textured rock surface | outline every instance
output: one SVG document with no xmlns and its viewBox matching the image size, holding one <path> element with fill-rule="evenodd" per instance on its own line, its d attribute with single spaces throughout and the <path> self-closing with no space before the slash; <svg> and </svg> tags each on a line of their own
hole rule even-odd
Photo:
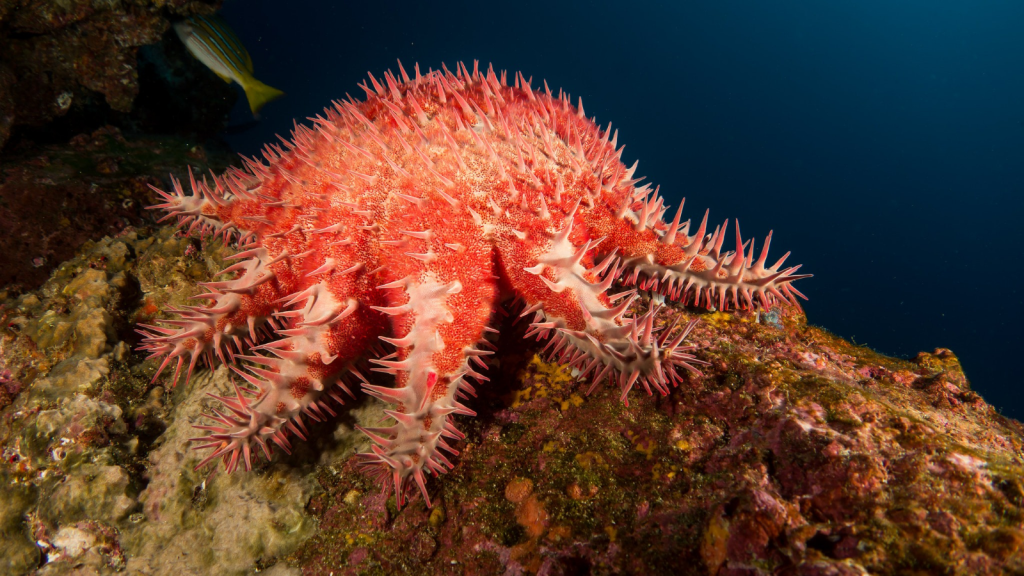
<svg viewBox="0 0 1024 576">
<path fill-rule="evenodd" d="M 754 315 L 706 314 L 695 338 L 714 367 L 665 398 L 643 398 L 623 408 L 607 390 L 583 400 L 568 374 L 532 355 L 528 347 L 504 357 L 494 390 L 508 384 L 508 397 L 492 399 L 493 418 L 473 433 L 451 480 L 435 484 L 443 507 L 435 512 L 418 505 L 398 515 L 352 472 L 318 475 L 325 492 L 314 498 L 309 510 L 321 519 L 321 532 L 295 556 L 313 573 L 414 572 L 424 565 L 445 573 L 521 571 L 555 575 L 595 572 L 721 574 L 966 574 L 1015 573 L 1022 569 L 1021 424 L 1001 417 L 970 390 L 954 355 L 943 349 L 908 362 L 883 357 L 805 325 L 801 316 L 783 318 L 781 328 L 758 322 Z M 414 542 L 412 555 L 397 552 Z"/>
<path fill-rule="evenodd" d="M 153 174 L 163 177 L 170 171 L 179 171 L 187 163 L 201 170 L 222 169 L 226 164 L 227 152 L 188 140 L 169 137 L 126 137 L 118 129 L 108 126 L 87 134 L 82 134 L 61 145 L 19 147 L 0 159 L 0 226 L 5 231 L 0 237 L 0 292 L 14 292 L 36 288 L 46 280 L 55 266 L 72 257 L 84 242 L 120 231 L 129 225 L 140 225 L 147 215 L 144 207 L 152 202 L 153 194 L 149 186 L 161 183 Z"/>
<path fill-rule="evenodd" d="M 192 471 L 199 459 L 188 447 L 192 423 L 210 401 L 206 393 L 226 394 L 231 389 L 225 372 L 208 373 L 171 393 L 148 385 L 150 366 L 142 365 L 120 338 L 130 334 L 138 314 L 152 313 L 154 299 L 182 304 L 193 291 L 195 278 L 206 278 L 219 252 L 208 261 L 193 256 L 192 241 L 165 229 L 150 237 L 131 229 L 120 237 L 86 245 L 84 256 L 64 264 L 40 291 L 6 302 L 2 362 L 20 388 L 0 418 L 4 482 L 0 490 L 0 548 L 13 551 L 4 556 L 1 573 L 26 573 L 42 563 L 42 574 L 65 574 L 84 564 L 95 574 L 125 569 L 136 574 L 242 574 L 287 555 L 315 531 L 315 520 L 304 511 L 309 499 L 319 488 L 312 477 L 321 456 L 325 461 L 344 458 L 353 451 L 351 422 L 334 436 L 329 428 L 322 430 L 324 439 L 291 458 L 247 476 Z M 163 284 L 158 289 L 149 282 L 158 276 Z M 351 420 L 363 414 L 357 410 L 347 415 Z"/>
<path fill-rule="evenodd" d="M 249 473 L 225 474 L 212 465 L 192 471 L 199 458 L 186 445 L 200 411 L 215 404 L 205 392 L 229 393 L 226 371 L 201 373 L 193 382 L 170 391 L 147 383 L 155 367 L 130 351 L 133 322 L 149 319 L 163 303 L 182 304 L 222 263 L 224 248 L 177 236 L 170 229 L 134 229 L 86 246 L 82 255 L 62 265 L 39 291 L 5 301 L 1 360 L 16 391 L 0 415 L 0 544 L 4 574 L 39 573 L 242 574 L 271 567 L 280 574 L 421 573 L 547 574 L 676 572 L 690 574 L 1013 574 L 1024 570 L 1022 424 L 1002 417 L 971 390 L 953 353 L 943 349 L 907 361 L 887 358 L 806 325 L 800 313 L 703 313 L 693 339 L 712 366 L 664 399 L 639 396 L 626 408 L 607 387 L 586 398 L 567 372 L 542 360 L 517 326 L 503 328 L 497 366 L 474 407 L 482 417 L 460 421 L 469 434 L 453 472 L 428 484 L 436 505 L 429 511 L 418 498 L 400 511 L 355 469 L 352 453 L 365 448 L 352 426 L 380 420 L 379 404 L 356 402 L 336 421 L 312 428 L 314 441 Z"/>
<path fill-rule="evenodd" d="M 146 476 L 149 482 L 140 497 L 143 506 L 141 518 L 134 528 L 124 532 L 123 545 L 129 552 L 128 571 L 146 574 L 181 573 L 247 573 L 255 563 L 268 564 L 294 550 L 296 545 L 314 532 L 315 522 L 303 511 L 316 486 L 309 478 L 317 459 L 276 464 L 247 480 L 239 475 L 209 474 L 210 470 L 192 471 L 200 459 L 188 449 L 187 437 L 195 436 L 190 424 L 196 421 L 207 400 L 205 392 L 224 394 L 231 388 L 223 369 L 211 377 L 200 378 L 184 391 L 182 403 L 175 408 L 175 419 L 163 435 L 159 446 L 149 454 Z"/>
<path fill-rule="evenodd" d="M 102 0 L 74 0 L 59 2 L 24 0 L 0 0 L 0 148 L 10 135 L 12 127 L 20 125 L 40 127 L 57 119 L 69 117 L 80 123 L 89 115 L 126 114 L 130 112 L 140 91 L 137 51 L 141 46 L 159 43 L 169 26 L 169 19 L 197 13 L 212 13 L 219 5 L 218 1 L 172 0 L 119 2 Z"/>
</svg>

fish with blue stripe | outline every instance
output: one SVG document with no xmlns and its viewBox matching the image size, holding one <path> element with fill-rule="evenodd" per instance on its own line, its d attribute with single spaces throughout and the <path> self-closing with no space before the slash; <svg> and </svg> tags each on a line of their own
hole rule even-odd
<svg viewBox="0 0 1024 576">
<path fill-rule="evenodd" d="M 205 16 L 197 15 L 174 24 L 175 31 L 190 53 L 225 81 L 238 83 L 244 89 L 251 110 L 254 115 L 268 102 L 284 95 L 284 93 L 257 80 L 253 75 L 253 65 L 251 57 L 238 38 L 222 19 L 216 16 Z"/>
</svg>

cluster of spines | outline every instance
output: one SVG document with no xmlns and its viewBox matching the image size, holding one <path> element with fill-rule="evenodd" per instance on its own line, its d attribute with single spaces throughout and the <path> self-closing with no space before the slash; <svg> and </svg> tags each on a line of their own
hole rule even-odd
<svg viewBox="0 0 1024 576">
<path fill-rule="evenodd" d="M 477 394 L 468 378 L 483 382 L 490 380 L 472 366 L 487 367 L 481 358 L 494 352 L 479 347 L 494 347 L 485 337 L 462 350 L 464 361 L 461 369 L 451 375 L 439 375 L 428 360 L 444 347 L 436 331 L 441 324 L 446 322 L 446 298 L 463 290 L 460 282 L 412 284 L 411 279 L 405 278 L 379 287 L 388 290 L 402 290 L 409 294 L 408 302 L 397 307 L 373 307 L 383 314 L 397 316 L 416 312 L 416 319 L 405 335 L 399 338 L 380 335 L 379 339 L 397 348 L 391 354 L 369 361 L 377 366 L 371 370 L 395 376 L 398 384 L 392 388 L 364 384 L 363 389 L 370 395 L 395 406 L 384 413 L 395 422 L 386 427 L 360 428 L 372 440 L 371 452 L 360 455 L 360 468 L 382 481 L 382 490 L 394 489 L 398 505 L 405 505 L 410 480 L 419 488 L 428 507 L 431 503 L 425 485 L 425 473 L 439 474 L 452 469 L 452 464 L 442 451 L 457 457 L 458 453 L 446 440 L 459 440 L 465 437 L 448 418 L 452 414 L 475 416 L 475 412 L 459 401 Z M 413 232 L 413 236 L 429 237 L 429 231 Z"/>
<path fill-rule="evenodd" d="M 651 307 L 645 314 L 625 321 L 630 333 L 627 337 L 628 353 L 637 356 L 646 355 L 653 360 L 654 369 L 647 373 L 639 369 L 628 371 L 615 370 L 613 364 L 603 362 L 588 349 L 577 346 L 572 342 L 586 340 L 604 354 L 625 360 L 627 356 L 609 344 L 599 342 L 584 332 L 560 329 L 541 353 L 546 352 L 551 347 L 548 357 L 549 361 L 557 358 L 558 362 L 578 371 L 578 380 L 590 379 L 590 385 L 586 392 L 589 396 L 607 376 L 620 387 L 620 400 L 628 406 L 628 393 L 639 380 L 649 396 L 653 394 L 652 388 L 664 396 L 669 394 L 668 384 L 677 385 L 684 382 L 676 367 L 688 370 L 698 375 L 702 373 L 693 365 L 708 364 L 689 353 L 697 348 L 692 345 L 680 346 L 699 321 L 693 318 L 677 335 L 671 336 L 680 316 L 657 336 L 654 322 L 661 309 L 657 307 Z"/>
<path fill-rule="evenodd" d="M 681 343 L 695 325 L 695 321 L 673 338 L 668 338 L 675 324 L 656 337 L 655 320 L 661 308 L 653 306 L 643 315 L 626 319 L 625 315 L 637 296 L 635 289 L 608 295 L 608 291 L 623 271 L 615 248 L 600 261 L 587 269 L 581 263 L 604 239 L 589 240 L 577 248 L 568 241 L 573 229 L 573 219 L 579 207 L 579 202 L 567 215 L 565 227 L 554 235 L 548 253 L 541 257 L 538 265 L 524 270 L 539 279 L 551 291 L 557 294 L 569 289 L 574 291 L 587 323 L 587 330 L 572 329 L 560 318 L 548 318 L 542 301 L 527 305 L 521 316 L 535 315 L 526 337 L 536 336 L 540 339 L 553 336 L 545 349 L 551 348 L 550 358 L 558 357 L 559 361 L 577 370 L 579 378 L 591 378 L 590 394 L 607 376 L 619 384 L 622 401 L 638 380 L 650 395 L 653 387 L 665 396 L 669 393 L 668 386 L 682 381 L 676 367 L 701 374 L 694 365 L 704 363 L 688 353 L 693 347 L 682 347 Z M 544 275 L 549 269 L 554 271 L 553 280 Z"/>
<path fill-rule="evenodd" d="M 786 253 L 770 267 L 765 266 L 773 232 L 767 235 L 758 258 L 754 260 L 755 243 L 752 239 L 746 242 L 742 239 L 738 219 L 736 223 L 736 249 L 731 252 L 722 252 L 728 224 L 727 219 L 710 234 L 706 234 L 708 217 L 707 211 L 694 237 L 687 236 L 689 222 L 678 225 L 683 205 L 681 201 L 674 220 L 660 241 L 666 244 L 673 244 L 677 233 L 682 234 L 685 258 L 683 263 L 669 267 L 654 266 L 640 259 L 634 259 L 622 268 L 632 270 L 625 277 L 625 282 L 642 290 L 656 293 L 686 305 L 726 311 L 731 305 L 738 309 L 751 309 L 759 304 L 768 310 L 776 302 L 784 302 L 799 308 L 797 296 L 806 300 L 805 296 L 791 284 L 794 280 L 812 277 L 808 274 L 796 274 L 802 265 L 781 268 L 791 253 Z M 698 277 L 685 275 L 698 260 L 711 281 L 701 287 Z M 707 258 L 714 262 L 714 267 L 705 267 Z"/>
<path fill-rule="evenodd" d="M 197 232 L 204 237 L 222 237 L 225 243 L 235 241 L 242 247 L 253 240 L 256 234 L 239 230 L 234 224 L 222 222 L 212 216 L 222 209 L 239 200 L 249 200 L 257 198 L 260 179 L 254 175 L 260 174 L 252 161 L 245 159 L 249 172 L 235 167 L 229 167 L 223 176 L 209 174 L 214 183 L 211 187 L 205 176 L 197 181 L 191 169 L 188 169 L 192 192 L 191 196 L 185 194 L 180 181 L 176 178 L 171 178 L 172 188 L 171 192 L 166 192 L 151 185 L 150 187 L 164 202 L 147 207 L 152 210 L 162 210 L 167 213 L 157 220 L 161 223 L 171 219 L 176 219 L 178 228 L 183 228 L 186 236 Z"/>
<path fill-rule="evenodd" d="M 246 326 L 230 326 L 230 319 L 238 314 L 243 305 L 242 297 L 253 295 L 260 285 L 274 278 L 269 266 L 272 262 L 261 247 L 234 254 L 229 259 L 243 260 L 226 268 L 220 274 L 236 274 L 236 279 L 202 284 L 209 291 L 192 298 L 211 301 L 209 306 L 187 306 L 169 309 L 180 318 L 159 321 L 171 327 L 145 324 L 139 332 L 145 339 L 139 349 L 150 353 L 149 358 L 164 358 L 153 377 L 153 383 L 172 360 L 178 360 L 172 382 L 177 382 L 186 356 L 190 359 L 185 380 L 190 378 L 199 359 L 204 359 L 211 366 L 215 355 L 224 364 L 233 363 L 236 355 L 247 350 L 260 340 L 260 334 L 266 336 L 279 327 L 271 316 L 245 315 Z"/>
</svg>

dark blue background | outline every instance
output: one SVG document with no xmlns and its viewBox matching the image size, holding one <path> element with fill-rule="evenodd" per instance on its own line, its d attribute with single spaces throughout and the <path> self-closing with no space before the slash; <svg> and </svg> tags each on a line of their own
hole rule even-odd
<svg viewBox="0 0 1024 576">
<path fill-rule="evenodd" d="M 288 94 L 265 108 L 260 126 L 227 139 L 238 151 L 253 154 L 277 132 L 287 136 L 293 118 L 305 119 L 348 92 L 362 99 L 357 83 L 371 70 L 377 77 L 400 57 L 409 71 L 417 60 L 423 69 L 475 59 L 530 76 L 583 97 L 586 114 L 619 127 L 627 165 L 640 158 L 640 170 L 672 200 L 687 196 L 687 215 L 697 219 L 710 206 L 713 219 L 739 217 L 745 237 L 774 229 L 773 254 L 793 250 L 791 261 L 816 276 L 797 285 L 811 299 L 806 308 L 810 322 L 883 352 L 904 357 L 946 346 L 958 354 L 975 389 L 1006 414 L 1024 420 L 1024 393 L 1016 363 L 1021 357 L 1022 304 L 1021 223 L 1024 205 L 1024 1 L 844 0 L 786 2 L 728 1 L 677 3 L 454 2 L 441 9 L 432 2 L 335 2 L 227 0 L 222 13 L 251 51 L 258 78 Z M 233 122 L 245 122 L 249 114 L 243 99 L 233 113 Z"/>
</svg>

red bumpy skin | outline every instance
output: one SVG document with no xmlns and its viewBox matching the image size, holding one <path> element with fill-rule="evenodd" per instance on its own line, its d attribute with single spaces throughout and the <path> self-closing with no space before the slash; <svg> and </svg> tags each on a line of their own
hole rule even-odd
<svg viewBox="0 0 1024 576">
<path fill-rule="evenodd" d="M 415 482 L 429 505 L 424 477 L 451 469 L 449 440 L 462 438 L 449 415 L 475 413 L 459 401 L 475 393 L 469 380 L 484 381 L 485 334 L 501 303 L 515 297 L 533 319 L 529 336 L 548 337 L 550 356 L 575 368 L 595 386 L 605 379 L 621 388 L 622 400 L 635 384 L 664 393 L 699 362 L 682 343 L 693 324 L 655 331 L 656 306 L 636 318 L 625 316 L 640 289 L 690 305 L 745 308 L 794 301 L 797 267 L 765 266 L 770 234 L 756 260 L 753 242 L 744 243 L 736 229 L 736 251 L 722 253 L 726 223 L 708 234 L 707 213 L 693 236 L 689 221 L 680 224 L 681 204 L 671 223 L 664 222 L 664 198 L 648 185 L 637 187 L 633 168 L 624 167 L 611 126 L 601 130 L 565 93 L 537 90 L 519 73 L 510 87 L 505 73 L 479 72 L 476 62 L 472 74 L 465 66 L 426 73 L 370 76 L 366 101 L 338 101 L 309 127 L 296 125 L 291 141 L 267 146 L 263 157 L 211 180 L 192 181 L 188 196 L 177 181 L 158 207 L 189 230 L 238 239 L 242 249 L 226 280 L 206 284 L 205 305 L 175 310 L 179 318 L 144 327 L 144 349 L 175 367 L 175 382 L 185 361 L 190 376 L 199 358 L 226 362 L 246 381 L 210 416 L 198 448 L 211 450 L 201 465 L 222 456 L 228 470 L 250 466 L 254 449 L 269 457 L 273 444 L 289 451 L 291 434 L 304 439 L 303 414 L 317 421 L 335 413 L 327 402 L 360 381 L 364 392 L 391 404 L 389 426 L 364 430 L 375 446 L 363 456 L 366 467 L 394 490 L 400 507 Z M 394 388 L 368 384 L 357 366 L 366 360 L 395 377 Z M 609 293 L 616 282 L 624 291 Z"/>
</svg>

